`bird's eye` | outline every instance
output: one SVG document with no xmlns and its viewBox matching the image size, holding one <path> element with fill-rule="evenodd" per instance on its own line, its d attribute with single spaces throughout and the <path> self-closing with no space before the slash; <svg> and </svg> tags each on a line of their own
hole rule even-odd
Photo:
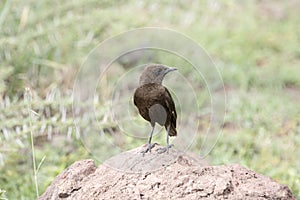
<svg viewBox="0 0 300 200">
<path fill-rule="evenodd" d="M 160 68 L 155 71 L 155 72 L 157 76 L 161 74 L 162 72 L 162 68 L 161 70 Z"/>
</svg>

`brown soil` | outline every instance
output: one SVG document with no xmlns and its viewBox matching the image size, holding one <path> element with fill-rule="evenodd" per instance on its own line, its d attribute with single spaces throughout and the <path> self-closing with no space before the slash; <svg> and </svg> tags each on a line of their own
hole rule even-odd
<svg viewBox="0 0 300 200">
<path fill-rule="evenodd" d="M 270 178 L 256 173 L 244 167 L 237 164 L 216 166 L 208 166 L 206 162 L 199 160 L 196 156 L 176 151 L 175 149 L 171 149 L 169 154 L 158 154 L 155 150 L 158 146 L 151 151 L 144 156 L 139 152 L 146 147 L 140 147 L 120 154 L 110 159 L 97 168 L 92 160 L 84 160 L 76 162 L 59 175 L 58 175 L 39 200 L 66 199 L 121 199 L 125 200 L 142 199 L 185 199 L 189 200 L 198 199 L 253 199 L 257 200 L 264 199 L 268 199 L 295 200 L 296 199 L 287 186 L 281 185 Z"/>
</svg>

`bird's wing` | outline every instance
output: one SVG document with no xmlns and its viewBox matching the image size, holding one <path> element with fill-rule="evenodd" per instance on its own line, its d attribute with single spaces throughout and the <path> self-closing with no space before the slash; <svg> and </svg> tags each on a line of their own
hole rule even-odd
<svg viewBox="0 0 300 200">
<path fill-rule="evenodd" d="M 174 124 L 175 128 L 176 127 L 176 123 L 177 115 L 174 102 L 170 93 L 166 87 L 165 90 L 166 92 L 164 94 L 165 98 L 166 106 L 169 112 L 170 114 L 171 112 L 171 123 Z"/>
<path fill-rule="evenodd" d="M 167 88 L 161 85 L 154 84 L 152 89 L 149 93 L 153 102 L 157 102 L 161 104 L 161 105 L 165 107 L 166 111 L 169 113 L 171 113 L 171 115 L 174 119 L 176 123 L 177 115 L 174 102 L 170 93 Z"/>
</svg>

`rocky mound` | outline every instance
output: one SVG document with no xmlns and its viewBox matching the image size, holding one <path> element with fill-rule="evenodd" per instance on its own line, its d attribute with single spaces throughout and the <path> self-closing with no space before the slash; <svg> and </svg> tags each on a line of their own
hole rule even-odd
<svg viewBox="0 0 300 200">
<path fill-rule="evenodd" d="M 185 199 L 189 200 L 196 199 L 253 199 L 257 200 L 264 199 L 269 199 L 292 200 L 296 199 L 287 186 L 281 185 L 270 178 L 256 173 L 237 164 L 231 165 L 211 166 L 207 166 L 195 156 L 190 155 L 171 149 L 169 154 L 157 154 L 154 149 L 143 156 L 140 151 L 146 147 L 141 147 L 122 153 L 108 160 L 97 168 L 92 160 L 84 160 L 76 162 L 59 175 L 58 175 L 39 200 L 74 199 L 126 199 L 130 200 L 137 199 Z"/>
</svg>

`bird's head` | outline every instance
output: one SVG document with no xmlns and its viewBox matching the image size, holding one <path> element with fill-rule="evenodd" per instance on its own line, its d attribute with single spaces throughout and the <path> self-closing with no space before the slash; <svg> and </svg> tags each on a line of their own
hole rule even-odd
<svg viewBox="0 0 300 200">
<path fill-rule="evenodd" d="M 150 64 L 145 68 L 140 77 L 140 85 L 148 84 L 149 83 L 153 83 L 162 84 L 163 79 L 165 76 L 167 74 L 172 71 L 178 70 L 175 68 L 170 67 L 160 64 Z"/>
</svg>

